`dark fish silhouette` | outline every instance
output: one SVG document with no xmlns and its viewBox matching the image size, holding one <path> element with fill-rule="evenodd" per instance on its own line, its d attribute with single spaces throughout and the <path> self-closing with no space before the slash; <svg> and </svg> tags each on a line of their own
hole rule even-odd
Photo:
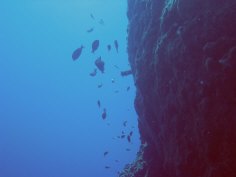
<svg viewBox="0 0 236 177">
<path fill-rule="evenodd" d="M 120 68 L 116 65 L 112 65 L 117 69 L 118 69 Z"/>
<path fill-rule="evenodd" d="M 127 76 L 133 74 L 132 71 L 133 70 L 125 70 L 127 71 L 122 71 L 121 74 L 121 76 L 124 76 L 122 77 Z"/>
<path fill-rule="evenodd" d="M 133 131 L 132 130 L 129 134 L 131 137 L 133 135 Z"/>
<path fill-rule="evenodd" d="M 91 28 L 87 30 L 87 33 L 92 33 L 90 32 L 94 31 L 94 28 Z"/>
<path fill-rule="evenodd" d="M 104 25 L 104 21 L 105 20 L 101 19 L 99 20 L 99 24 Z"/>
<path fill-rule="evenodd" d="M 94 69 L 93 72 L 92 71 L 89 75 L 93 77 L 96 76 L 97 72 L 97 69 Z"/>
<path fill-rule="evenodd" d="M 92 44 L 92 53 L 93 53 L 98 49 L 99 45 L 99 40 L 94 40 Z"/>
<path fill-rule="evenodd" d="M 108 51 L 112 50 L 111 49 L 111 45 L 110 44 L 108 45 L 107 46 Z"/>
<path fill-rule="evenodd" d="M 104 107 L 102 115 L 102 119 L 105 120 L 107 116 L 106 109 Z"/>
<path fill-rule="evenodd" d="M 75 50 L 72 55 L 72 58 L 74 61 L 78 59 L 80 56 L 84 47 L 82 44 L 81 47 Z"/>
<path fill-rule="evenodd" d="M 105 166 L 106 169 L 110 169 L 112 167 L 108 166 Z"/>
<path fill-rule="evenodd" d="M 99 83 L 97 87 L 100 88 L 104 85 L 101 83 L 100 85 Z"/>
<path fill-rule="evenodd" d="M 128 142 L 130 143 L 131 142 L 131 138 L 129 134 L 127 137 Z"/>
<path fill-rule="evenodd" d="M 128 86 L 126 90 L 129 91 L 130 90 L 130 86 Z"/>
<path fill-rule="evenodd" d="M 115 48 L 118 54 L 118 49 L 119 47 L 118 42 L 119 41 L 115 40 L 114 41 Z"/>
<path fill-rule="evenodd" d="M 99 99 L 97 102 L 98 107 L 100 108 L 101 104 Z"/>
<path fill-rule="evenodd" d="M 126 151 L 130 151 L 132 149 L 126 148 Z"/>
<path fill-rule="evenodd" d="M 127 123 L 127 121 L 124 121 L 123 124 L 124 127 L 126 127 Z"/>
<path fill-rule="evenodd" d="M 105 152 L 104 153 L 104 157 L 110 152 L 107 151 Z"/>
<path fill-rule="evenodd" d="M 90 17 L 94 20 L 95 19 L 93 15 L 94 14 L 90 14 Z"/>
<path fill-rule="evenodd" d="M 121 139 L 125 138 L 125 135 L 121 135 L 120 138 L 123 138 Z"/>
<path fill-rule="evenodd" d="M 104 66 L 105 64 L 103 60 L 102 62 L 101 56 L 95 60 L 95 64 L 99 70 L 103 73 L 104 73 Z"/>
</svg>

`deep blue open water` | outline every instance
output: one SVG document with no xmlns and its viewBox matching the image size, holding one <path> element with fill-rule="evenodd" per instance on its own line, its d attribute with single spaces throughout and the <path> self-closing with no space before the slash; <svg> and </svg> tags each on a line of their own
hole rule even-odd
<svg viewBox="0 0 236 177">
<path fill-rule="evenodd" d="M 133 105 L 135 94 L 135 89 L 132 76 L 122 77 L 119 73 L 124 70 L 129 70 L 127 51 L 127 20 L 126 13 L 127 7 L 126 0 L 1 0 L 0 5 L 0 177 L 116 177 L 118 171 L 122 169 L 126 163 L 131 163 L 134 159 L 140 143 L 137 125 L 137 117 Z M 89 75 L 96 67 L 94 62 L 100 55 L 105 64 L 105 70 L 103 74 L 98 70 L 95 78 Z M 74 61 L 71 54 L 82 45 L 85 46 L 79 58 Z M 95 53 L 91 53 L 92 42 L 97 39 L 101 42 Z M 126 135 L 133 131 L 130 143 L 127 138 L 121 139 L 122 131 Z M 119 52 L 115 51 L 114 40 L 118 40 Z M 101 119 L 104 107 L 107 114 L 106 119 Z M 112 45 L 111 51 L 106 50 L 108 43 Z M 101 108 L 96 104 L 99 99 L 101 103 Z M 86 32 L 93 27 L 93 32 Z M 96 87 L 102 83 L 102 88 Z M 123 125 L 126 120 L 128 125 Z M 105 151 L 109 153 L 104 156 Z"/>
</svg>

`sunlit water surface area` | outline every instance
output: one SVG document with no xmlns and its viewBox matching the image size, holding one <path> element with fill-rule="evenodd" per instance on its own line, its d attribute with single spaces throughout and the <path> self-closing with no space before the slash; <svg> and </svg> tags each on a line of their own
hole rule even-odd
<svg viewBox="0 0 236 177">
<path fill-rule="evenodd" d="M 127 20 L 126 13 L 127 7 L 126 0 L 2 0 L 0 4 L 0 141 L 0 177 L 109 177 L 118 176 L 117 172 L 123 169 L 124 165 L 133 161 L 140 144 L 137 123 L 137 117 L 133 105 L 135 94 L 135 89 L 132 76 L 122 77 L 119 73 L 124 70 L 129 70 L 127 51 Z M 100 56 L 104 62 L 105 69 L 103 74 L 97 67 L 96 77 L 89 74 L 96 68 L 95 61 Z M 72 60 L 72 53 L 82 45 L 84 46 L 79 59 Z M 94 40 L 99 40 L 99 48 L 92 54 L 92 44 Z M 118 53 L 115 48 L 114 40 L 118 40 Z M 112 50 L 108 51 L 107 45 L 111 45 Z M 101 116 L 106 109 L 106 117 Z M 132 134 L 130 142 L 127 137 Z M 100 100 L 100 109 L 98 104 Z"/>
</svg>

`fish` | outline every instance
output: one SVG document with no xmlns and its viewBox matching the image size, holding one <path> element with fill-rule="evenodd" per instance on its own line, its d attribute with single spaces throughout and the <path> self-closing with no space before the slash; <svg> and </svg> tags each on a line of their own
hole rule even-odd
<svg viewBox="0 0 236 177">
<path fill-rule="evenodd" d="M 94 28 L 91 28 L 87 30 L 87 33 L 92 33 L 90 32 L 94 31 Z"/>
<path fill-rule="evenodd" d="M 107 151 L 105 152 L 104 153 L 104 157 L 110 152 Z"/>
<path fill-rule="evenodd" d="M 104 25 L 104 21 L 105 20 L 101 19 L 99 20 L 99 24 Z"/>
<path fill-rule="evenodd" d="M 128 142 L 130 143 L 131 142 L 131 138 L 129 134 L 127 137 Z"/>
<path fill-rule="evenodd" d="M 114 83 L 115 83 L 115 81 L 112 77 L 111 82 Z"/>
<path fill-rule="evenodd" d="M 112 50 L 111 49 L 111 45 L 110 44 L 108 45 L 107 46 L 108 51 Z"/>
<path fill-rule="evenodd" d="M 133 131 L 132 130 L 129 134 L 131 137 L 133 135 Z"/>
<path fill-rule="evenodd" d="M 110 169 L 112 167 L 108 166 L 105 166 L 106 169 Z"/>
<path fill-rule="evenodd" d="M 121 139 L 125 138 L 125 135 L 121 135 L 120 137 Z"/>
<path fill-rule="evenodd" d="M 97 72 L 97 69 L 94 69 L 89 75 L 93 77 L 96 76 Z"/>
<path fill-rule="evenodd" d="M 123 124 L 124 127 L 126 127 L 127 123 L 127 121 L 124 121 Z"/>
<path fill-rule="evenodd" d="M 72 58 L 74 61 L 78 59 L 80 56 L 84 47 L 82 44 L 81 47 L 75 50 L 72 54 Z"/>
<path fill-rule="evenodd" d="M 92 44 L 92 53 L 93 53 L 98 49 L 99 45 L 99 40 L 94 40 Z"/>
<path fill-rule="evenodd" d="M 97 87 L 100 88 L 104 85 L 101 83 L 102 84 L 98 84 Z"/>
<path fill-rule="evenodd" d="M 122 77 L 134 74 L 132 72 L 132 70 L 128 70 L 124 71 L 121 71 L 120 75 L 121 73 L 121 76 L 124 76 Z"/>
<path fill-rule="evenodd" d="M 120 68 L 116 65 L 112 65 L 117 69 L 118 69 Z"/>
<path fill-rule="evenodd" d="M 126 151 L 130 151 L 132 149 L 126 148 Z"/>
<path fill-rule="evenodd" d="M 101 104 L 99 99 L 97 102 L 98 107 L 100 108 Z"/>
<path fill-rule="evenodd" d="M 129 91 L 130 90 L 130 86 L 128 86 L 126 90 Z"/>
<path fill-rule="evenodd" d="M 104 65 L 105 65 L 104 61 L 102 61 L 101 56 L 99 57 L 95 60 L 95 64 L 98 69 L 103 73 L 104 73 L 104 69 L 105 69 Z"/>
<path fill-rule="evenodd" d="M 94 20 L 95 20 L 94 16 L 92 15 L 94 14 L 90 14 L 90 17 Z"/>
<path fill-rule="evenodd" d="M 114 40 L 114 43 L 117 54 L 118 52 L 118 47 L 119 49 L 118 41 L 116 40 Z"/>
<path fill-rule="evenodd" d="M 104 107 L 102 115 L 102 119 L 105 120 L 107 116 L 106 109 Z"/>
</svg>

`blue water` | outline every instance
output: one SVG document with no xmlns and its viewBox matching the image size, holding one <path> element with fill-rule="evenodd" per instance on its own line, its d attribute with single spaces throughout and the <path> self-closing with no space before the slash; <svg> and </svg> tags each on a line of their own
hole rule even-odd
<svg viewBox="0 0 236 177">
<path fill-rule="evenodd" d="M 0 5 L 0 177 L 110 177 L 117 176 L 117 171 L 121 170 L 126 163 L 131 163 L 134 159 L 140 143 L 137 125 L 137 116 L 134 110 L 133 103 L 135 95 L 135 89 L 132 76 L 120 77 L 120 71 L 130 69 L 128 62 L 126 49 L 127 45 L 126 37 L 127 21 L 126 13 L 127 7 L 126 0 L 11 0 L 1 0 Z M 88 75 L 95 68 L 94 61 L 100 55 L 105 62 L 105 74 L 98 73 L 95 78 Z M 83 44 L 85 47 L 80 57 L 76 62 L 71 59 L 72 52 Z M 125 139 L 116 138 L 124 131 L 127 135 L 132 129 L 133 133 L 131 144 Z M 91 52 L 91 42 L 96 39 L 100 39 L 100 47 L 93 55 Z M 119 54 L 115 52 L 113 42 L 116 38 L 119 43 Z M 101 116 L 103 107 L 107 109 L 107 119 L 103 120 Z M 107 51 L 106 44 L 112 44 L 111 52 Z M 93 26 L 95 31 L 89 33 L 85 32 Z M 99 98 L 101 102 L 101 109 L 96 105 Z M 101 17 L 104 21 L 104 26 L 98 23 Z M 103 88 L 96 88 L 99 83 L 103 84 Z M 103 156 L 104 151 L 109 151 L 107 157 Z M 95 16 L 95 21 L 90 16 L 91 12 Z M 127 127 L 122 126 L 127 119 Z M 130 91 L 125 90 L 130 85 Z M 105 169 L 105 166 L 110 166 L 110 169 Z M 112 65 L 117 65 L 120 69 L 116 68 Z M 131 151 L 125 151 L 129 147 Z M 115 83 L 110 82 L 113 78 Z M 118 164 L 115 160 L 119 160 Z"/>
</svg>

